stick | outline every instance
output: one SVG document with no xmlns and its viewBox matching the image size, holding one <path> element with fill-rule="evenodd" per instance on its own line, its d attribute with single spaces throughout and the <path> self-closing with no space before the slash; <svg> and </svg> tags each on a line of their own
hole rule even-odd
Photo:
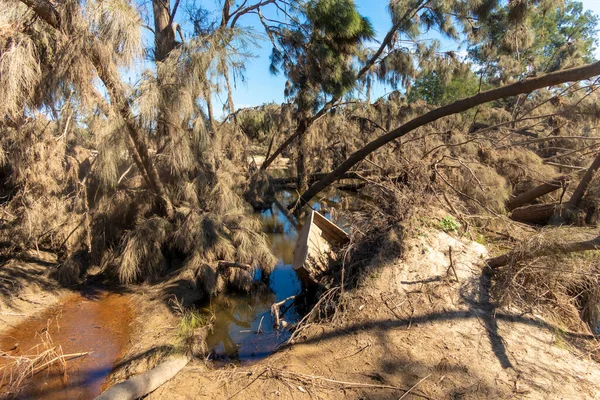
<svg viewBox="0 0 600 400">
<path fill-rule="evenodd" d="M 452 270 L 457 282 L 459 282 L 459 279 L 456 272 L 453 262 L 452 252 L 452 248 L 453 247 L 449 246 L 449 254 L 450 264 L 447 271 L 446 270 L 446 275 L 449 273 L 450 269 Z"/>
<path fill-rule="evenodd" d="M 267 369 L 265 369 L 248 384 L 239 390 L 227 399 L 227 400 L 231 400 L 241 392 L 246 389 L 250 386 L 263 375 L 267 372 Z"/>
<path fill-rule="evenodd" d="M 408 390 L 400 387 L 389 385 L 370 384 L 366 383 L 341 381 L 327 378 L 321 376 L 304 374 L 287 371 L 279 370 L 268 367 L 268 369 L 276 373 L 281 377 L 285 378 L 287 376 L 288 379 L 307 379 L 311 381 L 318 380 L 329 383 L 341 385 L 347 388 L 356 387 L 364 387 L 382 389 L 398 390 L 407 393 L 415 388 L 416 384 Z M 414 395 L 422 398 L 429 399 L 429 397 L 415 392 Z M 428 376 L 417 383 L 417 385 L 430 376 L 429 374 Z"/>
<path fill-rule="evenodd" d="M 399 400 L 401 400 L 405 398 L 409 393 L 421 383 L 425 380 L 431 376 L 431 373 L 423 378 L 418 382 L 414 385 L 399 398 Z"/>
<path fill-rule="evenodd" d="M 289 300 L 295 299 L 296 295 L 293 295 L 279 302 L 275 303 L 271 306 L 271 313 L 275 318 L 274 326 L 278 329 L 279 329 L 280 325 L 280 319 L 279 308 L 282 306 Z"/>
<path fill-rule="evenodd" d="M 263 319 L 264 319 L 264 315 L 263 318 L 262 316 L 257 330 L 257 333 L 262 333 L 262 328 L 261 330 Z"/>
</svg>

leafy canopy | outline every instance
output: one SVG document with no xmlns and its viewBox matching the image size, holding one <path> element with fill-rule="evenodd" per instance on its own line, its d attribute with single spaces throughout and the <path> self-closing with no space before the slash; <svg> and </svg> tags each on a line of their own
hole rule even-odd
<svg viewBox="0 0 600 400">
<path fill-rule="evenodd" d="M 285 94 L 288 97 L 296 96 L 296 101 L 300 109 L 309 110 L 319 105 L 319 95 L 323 93 L 338 97 L 353 89 L 356 83 L 356 72 L 353 67 L 352 62 L 364 42 L 374 37 L 374 31 L 368 19 L 359 14 L 353 0 L 313 0 L 304 4 L 297 10 L 304 22 L 289 26 L 281 26 L 276 29 L 278 34 L 271 56 L 271 71 L 278 74 L 282 69 L 288 79 Z"/>
</svg>

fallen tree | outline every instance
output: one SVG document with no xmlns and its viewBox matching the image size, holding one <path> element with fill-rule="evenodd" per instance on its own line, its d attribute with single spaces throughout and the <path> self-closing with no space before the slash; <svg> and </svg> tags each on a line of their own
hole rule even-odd
<svg viewBox="0 0 600 400">
<path fill-rule="evenodd" d="M 510 200 L 507 204 L 507 210 L 513 210 L 526 204 L 530 203 L 540 197 L 559 189 L 564 186 L 569 181 L 570 177 L 568 176 L 563 176 L 553 179 L 549 182 L 546 182 L 519 195 Z"/>
<path fill-rule="evenodd" d="M 290 204 L 289 209 L 298 206 L 302 207 L 309 202 L 314 196 L 326 188 L 373 152 L 390 142 L 399 138 L 418 128 L 444 117 L 463 112 L 482 104 L 504 98 L 531 92 L 535 90 L 565 83 L 585 80 L 600 74 L 600 61 L 580 67 L 563 70 L 533 78 L 527 79 L 495 89 L 479 93 L 473 96 L 462 99 L 448 105 L 438 108 L 411 120 L 405 124 L 377 138 L 355 152 L 330 173 L 313 185 L 300 196 L 297 204 Z"/>
<path fill-rule="evenodd" d="M 153 369 L 142 374 L 133 377 L 123 382 L 116 384 L 102 393 L 96 400 L 133 400 L 144 396 L 152 392 L 179 373 L 189 362 L 189 358 L 185 356 L 173 356 Z"/>
<path fill-rule="evenodd" d="M 507 265 L 512 259 L 519 259 L 519 261 L 527 261 L 546 254 L 563 254 L 587 251 L 600 249 L 600 236 L 590 240 L 572 242 L 559 244 L 550 242 L 547 246 L 542 246 L 532 251 L 525 253 L 519 251 L 511 252 L 492 258 L 487 261 L 488 266 L 493 269 Z"/>
</svg>

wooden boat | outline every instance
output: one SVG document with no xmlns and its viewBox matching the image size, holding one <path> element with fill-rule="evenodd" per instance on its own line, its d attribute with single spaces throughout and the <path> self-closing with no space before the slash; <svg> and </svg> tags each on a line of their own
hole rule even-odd
<svg viewBox="0 0 600 400">
<path fill-rule="evenodd" d="M 328 268 L 331 262 L 335 260 L 335 256 L 332 252 L 333 248 L 339 248 L 350 241 L 348 234 L 317 211 L 311 210 L 300 232 L 294 251 L 294 255 L 293 268 L 302 275 L 309 278 L 313 282 L 318 283 L 319 279 Z"/>
</svg>

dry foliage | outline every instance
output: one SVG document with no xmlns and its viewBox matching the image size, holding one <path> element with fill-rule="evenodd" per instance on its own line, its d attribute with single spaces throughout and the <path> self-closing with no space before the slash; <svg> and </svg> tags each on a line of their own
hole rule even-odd
<svg viewBox="0 0 600 400">
<path fill-rule="evenodd" d="M 64 354 L 61 346 L 54 344 L 48 330 L 49 326 L 53 321 L 48 321 L 47 328 L 44 333 L 38 335 L 41 342 L 33 348 L 28 350 L 29 355 L 11 355 L 7 353 L 0 354 L 3 364 L 0 369 L 2 375 L 0 379 L 0 397 L 10 397 L 17 396 L 33 376 L 49 369 L 55 369 L 60 372 L 62 380 L 66 383 L 68 378 L 67 371 L 67 362 L 68 360 L 88 355 L 90 353 Z"/>
<path fill-rule="evenodd" d="M 495 299 L 505 305 L 514 305 L 523 310 L 529 310 L 542 313 L 555 319 L 568 329 L 574 330 L 587 329 L 581 321 L 585 321 L 593 332 L 598 332 L 600 321 L 600 270 L 598 263 L 600 256 L 596 250 L 567 254 L 561 249 L 569 243 L 592 240 L 598 237 L 597 231 L 585 228 L 547 228 L 517 246 L 512 253 L 508 265 L 495 271 L 492 292 Z"/>
</svg>

